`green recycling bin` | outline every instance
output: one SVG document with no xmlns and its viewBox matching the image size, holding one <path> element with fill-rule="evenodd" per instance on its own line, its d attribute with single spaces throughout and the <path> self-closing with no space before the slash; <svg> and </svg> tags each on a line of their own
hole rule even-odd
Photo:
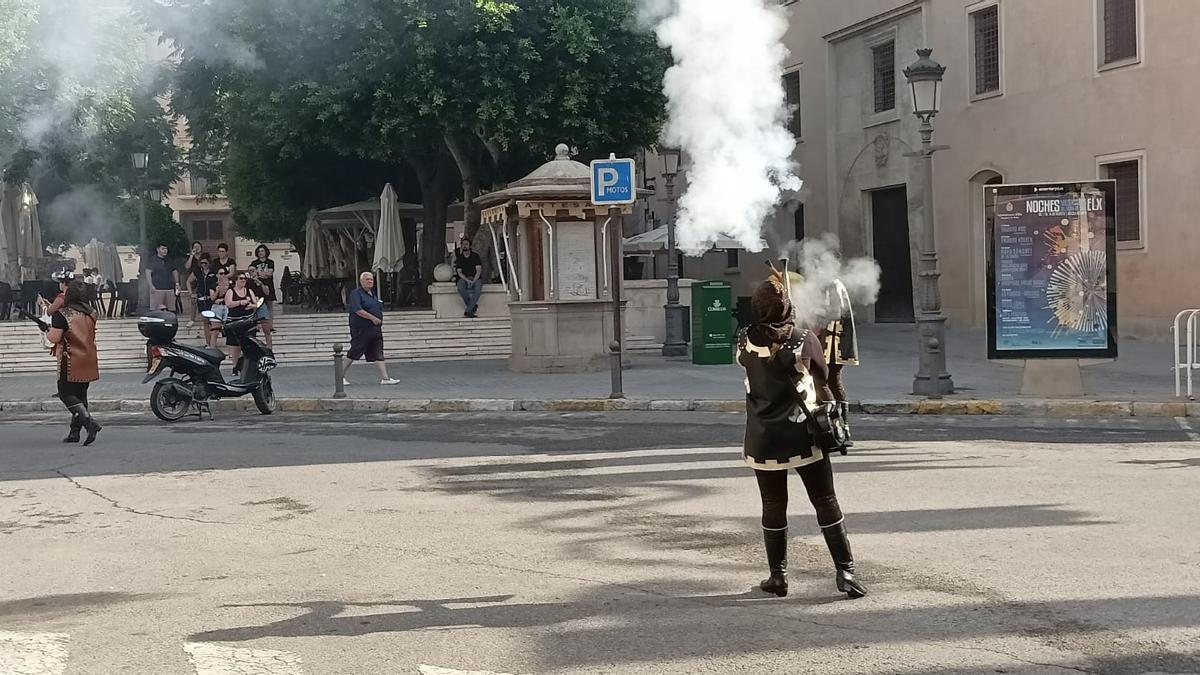
<svg viewBox="0 0 1200 675">
<path fill-rule="evenodd" d="M 692 284 L 691 312 L 692 320 L 692 363 L 700 365 L 724 365 L 733 363 L 734 353 L 734 328 L 731 284 L 723 281 L 706 281 Z"/>
</svg>

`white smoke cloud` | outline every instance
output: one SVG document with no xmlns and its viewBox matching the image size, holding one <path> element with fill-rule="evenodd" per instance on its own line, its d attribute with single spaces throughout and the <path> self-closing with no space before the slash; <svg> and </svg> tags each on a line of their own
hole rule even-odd
<svg viewBox="0 0 1200 675">
<path fill-rule="evenodd" d="M 838 318 L 841 311 L 836 292 L 832 290 L 835 282 L 840 280 L 847 290 L 852 303 L 856 305 L 871 305 L 877 300 L 880 289 L 880 266 L 871 258 L 861 257 L 843 261 L 839 253 L 840 247 L 838 239 L 833 233 L 817 238 L 806 238 L 801 241 L 792 241 L 784 247 L 790 270 L 798 272 L 801 278 L 791 277 L 790 290 L 798 324 L 805 326 L 815 326 Z"/>
<path fill-rule="evenodd" d="M 722 232 L 738 240 L 749 251 L 763 250 L 762 226 L 785 190 L 800 190 L 801 180 L 795 175 L 792 157 L 796 142 L 785 126 L 787 113 L 782 78 L 787 52 L 781 41 L 788 27 L 784 11 L 773 0 L 643 0 L 642 20 L 654 22 L 659 43 L 671 50 L 675 63 L 665 76 L 664 90 L 669 100 L 665 142 L 682 148 L 687 159 L 687 188 L 679 202 L 678 228 L 680 249 L 699 256 Z"/>
</svg>

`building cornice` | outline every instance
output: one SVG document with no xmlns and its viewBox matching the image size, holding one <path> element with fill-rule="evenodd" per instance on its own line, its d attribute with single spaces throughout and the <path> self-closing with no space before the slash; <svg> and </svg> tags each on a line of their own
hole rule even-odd
<svg viewBox="0 0 1200 675">
<path fill-rule="evenodd" d="M 915 12 L 920 11 L 926 3 L 926 0 L 913 0 L 893 9 L 863 20 L 856 23 L 823 36 L 827 42 L 834 43 L 842 41 L 873 30 L 880 26 L 891 22 Z"/>
</svg>

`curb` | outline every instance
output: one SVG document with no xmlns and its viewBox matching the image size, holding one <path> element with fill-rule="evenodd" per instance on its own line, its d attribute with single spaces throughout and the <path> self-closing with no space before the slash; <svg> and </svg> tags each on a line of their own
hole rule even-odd
<svg viewBox="0 0 1200 675">
<path fill-rule="evenodd" d="M 608 412 L 631 411 L 730 413 L 745 413 L 745 400 L 666 399 L 370 399 L 291 398 L 278 400 L 278 411 L 290 413 L 322 413 L 326 412 L 397 413 L 555 412 Z M 1001 400 L 867 400 L 852 405 L 852 410 L 858 414 L 896 416 L 911 415 L 994 416 L 1026 416 L 1060 418 L 1117 417 L 1200 417 L 1200 402 L 1142 402 L 1022 399 Z M 0 401 L 0 418 L 10 413 L 55 412 L 62 410 L 62 404 L 56 399 L 43 400 Z M 148 400 L 108 400 L 92 400 L 90 408 L 95 412 L 150 412 Z M 255 410 L 252 398 L 214 401 L 213 412 L 242 412 Z"/>
</svg>

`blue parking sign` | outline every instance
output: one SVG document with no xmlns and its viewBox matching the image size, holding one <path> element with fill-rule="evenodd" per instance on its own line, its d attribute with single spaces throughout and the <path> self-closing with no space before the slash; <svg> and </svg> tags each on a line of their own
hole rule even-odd
<svg viewBox="0 0 1200 675">
<path fill-rule="evenodd" d="M 631 204 L 637 200 L 636 181 L 636 165 L 633 159 L 618 159 L 612 156 L 605 160 L 594 160 L 591 164 L 591 202 L 598 206 Z"/>
</svg>

